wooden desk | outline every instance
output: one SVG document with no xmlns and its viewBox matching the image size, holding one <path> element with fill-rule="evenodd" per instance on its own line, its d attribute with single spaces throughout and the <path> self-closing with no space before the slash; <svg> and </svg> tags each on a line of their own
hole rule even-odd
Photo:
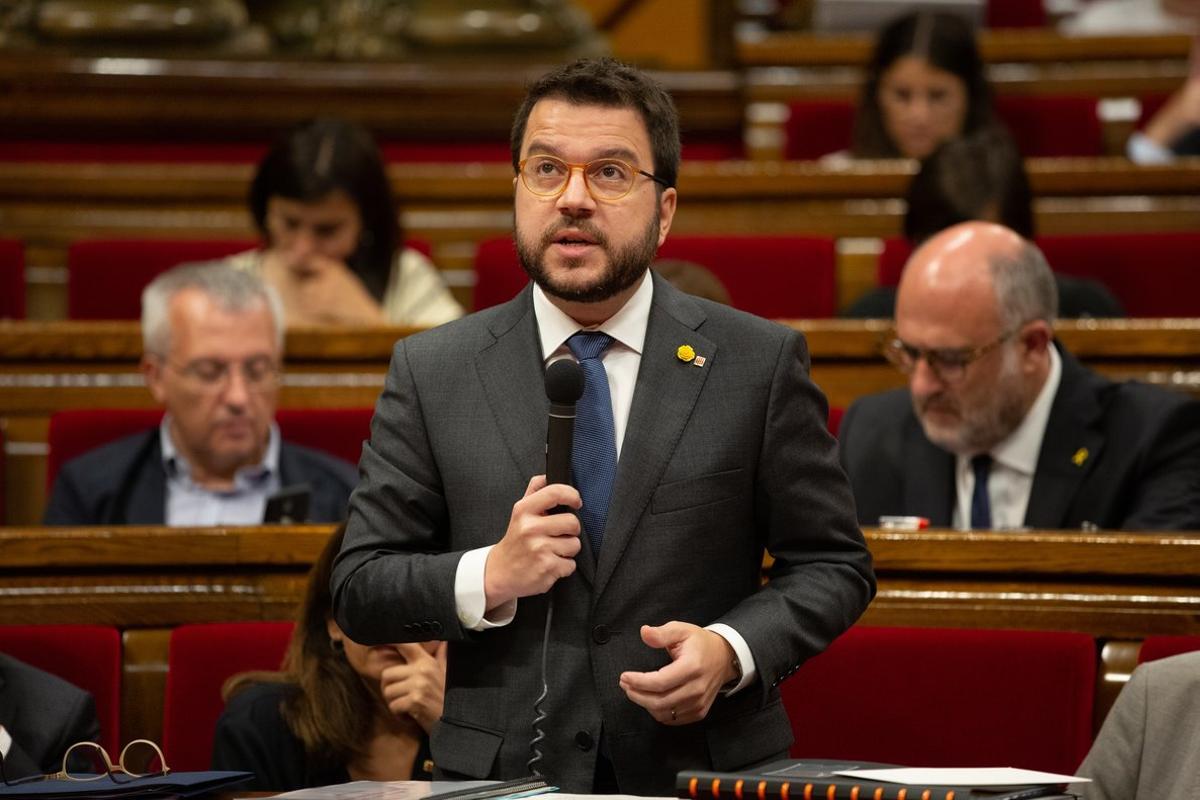
<svg viewBox="0 0 1200 800">
<path fill-rule="evenodd" d="M 41 519 L 45 493 L 46 436 L 49 418 L 56 410 L 72 408 L 152 407 L 153 403 L 136 368 L 142 352 L 137 322 L 86 323 L 0 323 L 0 423 L 6 427 L 6 502 L 9 524 L 37 524 Z M 294 330 L 286 338 L 287 365 L 281 396 L 281 407 L 373 407 L 382 386 L 394 342 L 410 331 L 398 328 Z M 1060 340 L 1084 363 L 1116 379 L 1137 378 L 1168 387 L 1200 393 L 1200 320 L 1114 320 L 1059 323 Z M 814 379 L 826 394 L 832 406 L 846 407 L 858 396 L 904 385 L 904 378 L 879 355 L 879 344 L 890 328 L 886 321 L 810 320 L 789 322 L 808 336 Z"/>
<path fill-rule="evenodd" d="M 333 526 L 254 528 L 0 528 L 0 624 L 98 623 L 118 626 L 123 632 L 125 667 L 122 710 L 123 738 L 158 735 L 170 628 L 188 622 L 289 619 L 300 598 L 307 571 Z M 1149 634 L 1200 634 L 1200 534 L 1094 533 L 1040 531 L 1005 533 L 938 531 L 907 532 L 867 530 L 867 540 L 875 560 L 880 592 L 862 620 L 864 624 L 1081 631 L 1109 644 L 1101 669 L 1107 673 L 1131 669 L 1138 640 Z M 1101 680 L 1098 719 L 1107 711 L 1114 682 Z"/>
<path fill-rule="evenodd" d="M 0 236 L 19 238 L 26 242 L 31 319 L 62 319 L 65 315 L 66 252 L 70 242 L 82 238 L 253 238 L 255 234 L 244 202 L 251 166 L 220 164 L 49 164 L 0 162 Z M 852 240 L 898 236 L 903 212 L 902 198 L 915 166 L 907 162 L 864 162 L 843 170 L 810 162 L 729 162 L 685 163 L 680 175 L 680 206 L 672 229 L 676 233 L 814 234 Z M 1167 167 L 1137 167 L 1122 159 L 1032 159 L 1027 163 L 1035 193 L 1038 231 L 1048 234 L 1099 231 L 1200 230 L 1200 158 Z M 477 241 L 510 234 L 512 227 L 512 171 L 501 164 L 408 164 L 390 169 L 393 186 L 402 203 L 402 221 L 408 234 L 426 239 L 466 307 L 471 307 L 472 264 Z M 839 257 L 839 294 L 845 304 L 874 282 L 875 252 L 867 247 L 844 246 Z"/>
</svg>

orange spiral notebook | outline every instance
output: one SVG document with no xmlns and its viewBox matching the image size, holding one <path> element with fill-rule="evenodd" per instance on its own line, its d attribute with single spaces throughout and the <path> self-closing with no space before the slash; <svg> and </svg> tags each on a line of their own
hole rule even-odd
<svg viewBox="0 0 1200 800">
<path fill-rule="evenodd" d="M 835 774 L 847 770 L 879 768 L 891 765 L 864 762 L 786 760 L 767 765 L 753 772 L 680 771 L 676 783 L 677 796 L 689 800 L 1031 800 L 1035 798 L 1071 798 L 1062 793 L 1062 785 L 1038 784 L 997 787 L 910 785 L 852 778 Z"/>
</svg>

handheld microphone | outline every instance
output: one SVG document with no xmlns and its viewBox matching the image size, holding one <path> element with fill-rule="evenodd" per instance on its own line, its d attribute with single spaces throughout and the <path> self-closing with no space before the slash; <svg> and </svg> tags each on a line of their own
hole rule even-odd
<svg viewBox="0 0 1200 800">
<path fill-rule="evenodd" d="M 571 466 L 576 404 L 583 394 L 585 380 L 582 369 L 577 362 L 569 358 L 564 358 L 550 364 L 545 371 L 545 390 L 550 403 L 546 445 L 546 471 L 547 483 L 571 484 Z M 546 617 L 543 637 L 541 665 L 542 691 L 534 703 L 533 737 L 530 742 L 531 756 L 527 763 L 531 776 L 542 777 L 541 765 L 544 755 L 541 746 L 547 737 L 542 727 L 548 715 L 542 707 L 549 694 L 547 661 L 554 602 L 552 593 L 548 593 Z M 567 506 L 557 506 L 548 513 L 571 512 Z"/>
<path fill-rule="evenodd" d="M 546 469 L 547 483 L 571 484 L 571 463 L 576 406 L 584 390 L 584 377 L 582 369 L 577 362 L 569 358 L 564 358 L 550 364 L 545 371 L 545 390 L 550 403 L 546 447 Z"/>
</svg>

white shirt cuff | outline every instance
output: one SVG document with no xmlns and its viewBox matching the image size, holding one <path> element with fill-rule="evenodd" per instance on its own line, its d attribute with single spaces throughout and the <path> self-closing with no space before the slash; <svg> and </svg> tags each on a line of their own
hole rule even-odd
<svg viewBox="0 0 1200 800">
<path fill-rule="evenodd" d="M 491 612 L 490 617 L 486 616 L 485 569 L 492 546 L 466 551 L 460 559 L 456 570 L 455 583 L 455 594 L 456 610 L 459 621 L 467 629 L 477 631 L 506 626 L 514 620 L 517 604 L 515 599 L 498 607 Z"/>
<path fill-rule="evenodd" d="M 731 627 L 722 623 L 715 623 L 705 628 L 719 635 L 730 644 L 741 666 L 742 672 L 741 680 L 734 686 L 721 693 L 727 696 L 736 693 L 754 681 L 757 676 L 756 666 L 751 651 L 743 637 Z"/>
<path fill-rule="evenodd" d="M 3 725 L 0 725 L 0 757 L 7 757 L 12 744 L 12 740 L 10 735 L 6 730 Z"/>
</svg>

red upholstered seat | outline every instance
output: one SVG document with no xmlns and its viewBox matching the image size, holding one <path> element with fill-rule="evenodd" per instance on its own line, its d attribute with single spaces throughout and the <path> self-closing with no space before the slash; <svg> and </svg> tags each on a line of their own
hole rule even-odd
<svg viewBox="0 0 1200 800">
<path fill-rule="evenodd" d="M 370 422 L 373 415 L 373 407 L 355 408 L 285 409 L 277 410 L 276 417 L 283 439 L 327 452 L 353 464 L 358 464 L 363 442 L 370 437 Z"/>
<path fill-rule="evenodd" d="M 840 425 L 844 416 L 845 410 L 843 407 L 831 406 L 828 411 L 827 422 L 827 427 L 830 433 L 836 438 L 840 429 Z"/>
<path fill-rule="evenodd" d="M 683 259 L 706 266 L 726 286 L 735 307 L 770 319 L 831 317 L 836 312 L 836 258 L 833 239 L 825 237 L 781 236 L 714 236 L 680 235 L 668 238 L 657 254 L 659 259 Z M 476 256 L 475 306 L 478 310 L 510 299 L 526 284 L 526 276 L 520 267 L 512 241 L 506 238 L 483 241 L 479 246 Z"/>
<path fill-rule="evenodd" d="M 1124 233 L 1064 234 L 1039 236 L 1037 242 L 1055 271 L 1077 277 L 1091 278 L 1101 282 L 1118 298 L 1129 317 L 1200 317 L 1200 232 L 1157 232 L 1153 233 Z"/>
<path fill-rule="evenodd" d="M 995 100 L 997 114 L 1011 134 L 1020 152 L 1026 157 L 1094 157 L 1104 155 L 1103 127 L 1097 112 L 1098 102 L 1097 97 L 1082 95 L 998 95 Z"/>
<path fill-rule="evenodd" d="M 1062 234 L 1039 236 L 1036 241 L 1054 270 L 1065 275 L 1096 280 L 1105 285 L 1120 302 L 1129 317 L 1192 317 L 1200 315 L 1200 273 L 1196 268 L 1200 245 L 1200 232 L 1152 232 L 1148 233 L 1120 233 Z M 882 285 L 896 285 L 911 249 L 905 239 L 893 238 L 886 240 L 878 263 L 877 280 Z"/>
<path fill-rule="evenodd" d="M 1002 95 L 995 99 L 996 113 L 1010 132 L 1020 152 L 1026 157 L 1098 156 L 1104 153 L 1102 124 L 1097 114 L 1097 98 L 1080 95 L 1040 95 L 1024 96 Z M 793 101 L 789 105 L 789 118 L 785 126 L 785 159 L 812 159 L 833 152 L 850 148 L 855 112 L 853 100 L 814 99 Z"/>
<path fill-rule="evenodd" d="M 1176 636 L 1150 636 L 1145 639 L 1139 651 L 1138 660 L 1139 664 L 1187 652 L 1200 651 L 1200 635 L 1178 635 Z"/>
<path fill-rule="evenodd" d="M 1046 26 L 1046 15 L 1044 5 L 1044 0 L 988 0 L 986 11 L 986 24 L 988 28 L 1036 28 Z"/>
<path fill-rule="evenodd" d="M 856 109 L 854 103 L 848 100 L 828 99 L 813 99 L 790 102 L 789 115 L 784 127 L 785 136 L 784 157 L 790 160 L 806 160 L 817 159 L 825 155 L 850 148 Z"/>
<path fill-rule="evenodd" d="M 165 692 L 162 743 L 168 763 L 174 770 L 206 770 L 210 766 L 214 729 L 224 705 L 221 695 L 222 684 L 230 677 L 240 672 L 279 669 L 293 628 L 292 621 L 275 622 L 247 622 L 181 625 L 172 631 L 169 646 L 167 679 Z"/>
<path fill-rule="evenodd" d="M 25 318 L 25 296 L 24 249 L 22 241 L 9 239 L 0 239 L 0 318 L 21 319 Z"/>
<path fill-rule="evenodd" d="M 1085 634 L 1023 631 L 858 627 L 851 629 L 822 654 L 810 660 L 781 687 L 796 739 L 790 754 L 799 758 L 842 758 L 925 766 L 1010 766 L 1061 772 L 1074 770 L 1090 746 L 1096 656 L 1094 640 Z"/>
<path fill-rule="evenodd" d="M 83 320 L 112 319 L 138 319 L 141 313 L 140 302 L 142 289 L 158 274 L 183 263 L 218 259 L 239 252 L 255 248 L 259 243 L 254 240 L 139 239 L 135 240 L 83 240 L 72 243 L 68 252 L 68 318 Z M 404 244 L 429 256 L 431 250 L 429 242 L 413 239 Z"/>
<path fill-rule="evenodd" d="M 67 260 L 68 280 L 67 290 L 68 318 L 80 320 L 119 319 L 136 319 L 140 317 L 140 298 L 142 290 L 155 276 L 181 263 L 216 259 L 255 247 L 254 240 L 140 240 L 88 240 L 75 242 L 69 247 Z"/>
<path fill-rule="evenodd" d="M 123 437 L 159 425 L 163 413 L 161 409 L 84 409 L 59 411 L 51 416 L 48 433 L 47 490 L 51 489 L 58 472 L 67 461 L 99 446 Z M 358 462 L 363 440 L 369 438 L 369 426 L 373 408 L 296 409 L 278 409 L 276 417 L 283 438 L 291 442 L 322 450 L 354 464 Z"/>
<path fill-rule="evenodd" d="M 101 742 L 114 757 L 120 748 L 120 716 L 122 661 L 122 642 L 117 628 L 95 625 L 31 625 L 27 626 L 0 626 L 0 651 L 33 666 L 55 675 L 92 694 L 101 731 Z"/>
</svg>

